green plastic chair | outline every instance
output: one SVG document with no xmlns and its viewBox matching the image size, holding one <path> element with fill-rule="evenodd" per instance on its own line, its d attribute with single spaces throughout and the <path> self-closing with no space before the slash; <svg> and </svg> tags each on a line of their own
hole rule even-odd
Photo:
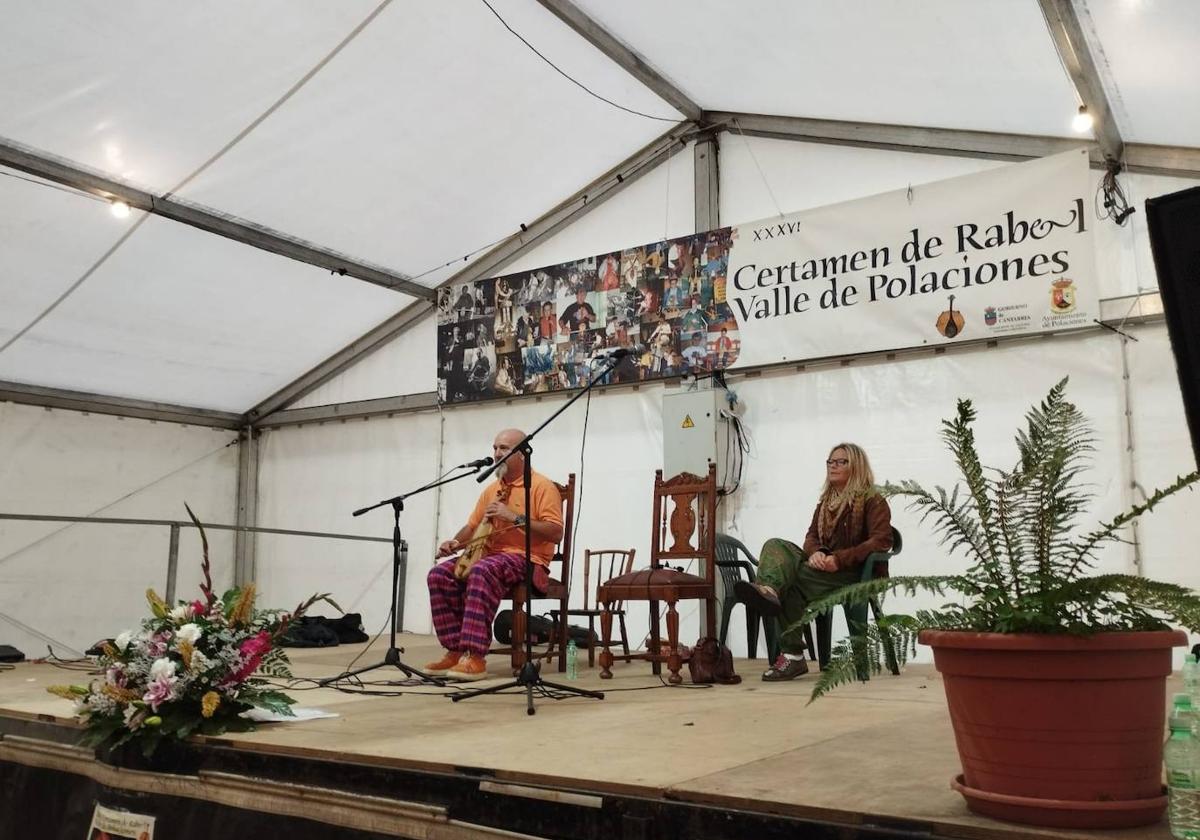
<svg viewBox="0 0 1200 840">
<path fill-rule="evenodd" d="M 733 597 L 734 585 L 741 580 L 755 581 L 758 561 L 740 540 L 728 535 L 716 534 L 716 566 L 722 577 L 724 596 L 719 636 L 720 645 L 725 645 L 729 622 L 733 609 L 739 602 Z M 756 660 L 760 621 L 764 632 L 769 661 L 774 661 L 779 654 L 778 625 L 774 619 L 760 616 L 759 612 L 744 604 L 745 610 L 748 658 Z M 815 658 L 815 649 L 811 628 L 806 626 L 803 632 L 810 657 Z"/>
<path fill-rule="evenodd" d="M 869 602 L 842 606 L 851 637 L 865 635 L 868 605 L 877 623 L 883 614 L 878 599 L 872 596 Z M 885 571 L 891 558 L 899 554 L 902 549 L 902 538 L 900 532 L 892 527 L 893 545 L 891 550 L 870 553 L 863 564 L 861 582 L 867 582 L 878 576 L 876 570 L 882 567 Z M 832 611 L 827 611 L 816 618 L 817 660 L 823 670 L 828 664 L 831 657 L 832 631 Z M 882 639 L 886 664 L 892 675 L 899 675 L 900 671 L 895 649 L 890 636 L 885 635 Z M 859 680 L 865 681 L 869 679 L 869 669 L 866 662 L 860 661 L 857 668 Z"/>
</svg>

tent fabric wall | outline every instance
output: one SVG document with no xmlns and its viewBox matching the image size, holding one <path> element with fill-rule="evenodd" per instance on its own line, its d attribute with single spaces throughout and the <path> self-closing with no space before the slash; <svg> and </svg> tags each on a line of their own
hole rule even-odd
<svg viewBox="0 0 1200 840">
<path fill-rule="evenodd" d="M 940 420 L 953 415 L 957 397 L 972 397 L 981 416 L 976 429 L 984 462 L 1008 466 L 1014 458 L 1013 436 L 1027 408 L 1062 376 L 1070 376 L 1069 394 L 1094 423 L 1098 440 L 1094 472 L 1094 519 L 1110 518 L 1133 501 L 1126 445 L 1120 337 L 1109 332 L 1016 342 L 993 348 L 965 348 L 945 354 L 771 372 L 752 379 L 732 378 L 731 386 L 746 406 L 744 418 L 754 442 L 741 490 L 723 504 L 722 525 L 756 550 L 771 535 L 801 539 L 823 475 L 821 463 L 831 445 L 847 438 L 869 449 L 878 480 L 914 478 L 926 485 L 952 485 L 957 478 L 938 435 Z M 443 424 L 442 462 L 448 467 L 487 454 L 494 432 L 511 425 L 529 430 L 563 404 L 564 396 L 431 412 L 270 432 L 264 437 L 260 524 L 276 527 L 330 529 L 389 536 L 391 516 L 380 510 L 357 522 L 347 516 L 353 507 L 415 487 L 436 475 L 439 425 Z M 654 469 L 662 464 L 662 384 L 604 392 L 591 400 L 575 553 L 577 576 L 584 548 L 633 547 L 646 559 L 651 539 L 650 490 Z M 259 544 L 259 580 L 272 603 L 288 604 L 310 591 L 335 588 L 347 609 L 364 612 L 373 630 L 386 621 L 389 557 L 388 546 L 263 536 Z M 1150 447 L 1137 440 L 1133 467 L 1147 491 L 1191 467 L 1176 458 L 1186 450 L 1181 405 L 1160 398 L 1170 388 L 1170 358 L 1162 325 L 1137 327 L 1133 353 L 1135 428 L 1158 440 Z M 410 546 L 404 629 L 430 632 L 424 580 L 436 542 L 458 530 L 480 488 L 470 478 L 412 500 L 402 520 Z M 1147 574 L 1187 584 L 1192 574 L 1176 559 L 1200 537 L 1200 525 L 1187 512 L 1195 501 L 1186 496 L 1166 503 L 1138 529 Z M 558 479 L 579 468 L 585 403 L 580 400 L 535 441 L 535 469 Z M 961 559 L 952 559 L 899 502 L 893 519 L 907 539 L 896 573 L 946 574 L 961 567 Z M 1134 572 L 1132 548 L 1113 544 L 1103 552 L 1101 571 Z M 935 606 L 940 597 L 892 598 L 895 610 Z M 683 609 L 683 638 L 691 640 L 700 630 L 694 607 Z M 638 640 L 646 629 L 645 611 L 631 614 L 631 631 Z M 745 650 L 743 626 L 736 620 L 730 633 L 736 651 Z M 583 599 L 578 577 L 573 600 Z"/>
<path fill-rule="evenodd" d="M 755 442 L 741 491 L 722 505 L 723 526 L 756 549 L 770 535 L 802 536 L 822 475 L 820 463 L 833 443 L 849 438 L 868 447 L 879 479 L 913 478 L 928 484 L 952 484 L 955 478 L 938 436 L 940 419 L 953 415 L 957 396 L 970 396 L 977 402 L 981 451 L 989 463 L 1008 464 L 1013 458 L 1012 436 L 1029 404 L 1065 374 L 1071 376 L 1070 395 L 1095 423 L 1099 441 L 1094 474 L 1097 519 L 1113 515 L 1136 499 L 1131 480 L 1148 490 L 1191 468 L 1178 460 L 1187 438 L 1163 325 L 1130 328 L 1139 341 L 1127 343 L 1134 434 L 1132 458 L 1127 451 L 1121 336 L 1107 333 L 1010 341 L 993 348 L 954 348 L 942 355 L 914 352 L 890 361 L 879 359 L 770 371 L 749 380 L 732 374 L 731 385 L 746 405 L 746 423 Z M 262 452 L 260 522 L 281 527 L 317 527 L 311 522 L 283 518 L 283 509 L 270 499 L 298 493 L 301 486 L 322 488 L 312 502 L 341 512 L 417 485 L 436 475 L 438 440 L 445 466 L 487 455 L 493 433 L 506 426 L 533 427 L 561 405 L 564 397 L 550 397 L 455 407 L 444 411 L 268 432 Z M 721 136 L 721 211 L 723 223 L 769 217 L 775 206 L 757 170 L 761 166 L 784 210 L 815 206 L 1004 165 L 997 162 L 725 135 Z M 576 560 L 587 547 L 636 547 L 644 560 L 650 545 L 650 485 L 662 453 L 661 382 L 599 394 L 591 401 Z M 664 211 L 681 226 L 686 222 L 658 171 L 521 258 L 516 267 L 526 268 L 661 237 Z M 430 630 L 423 578 L 433 546 L 459 527 L 479 488 L 469 480 L 445 487 L 440 502 L 413 500 L 405 629 Z M 1138 533 L 1146 573 L 1187 583 L 1190 573 L 1175 559 L 1200 536 L 1200 524 L 1185 513 L 1193 499 L 1174 499 L 1143 523 Z M 1124 228 L 1097 222 L 1097 252 L 1105 296 L 1155 288 L 1142 225 Z M 394 395 L 401 364 L 433 366 L 433 341 L 420 345 L 424 324 L 349 371 L 322 389 L 357 397 Z M 578 468 L 584 405 L 578 403 L 537 439 L 535 467 L 558 478 Z M 893 513 L 907 541 L 896 571 L 944 572 L 959 567 L 900 504 Z M 355 545 L 336 550 L 355 553 L 383 551 L 345 586 L 350 602 L 380 625 L 386 617 L 387 551 Z M 286 603 L 332 577 L 272 582 L 269 541 L 261 540 L 258 566 L 267 591 Z M 1185 186 L 1181 179 L 1125 175 L 1134 195 Z M 1133 571 L 1133 550 L 1120 544 L 1103 552 L 1104 570 Z M 683 639 L 699 633 L 696 609 L 684 609 Z M 895 609 L 935 605 L 936 598 L 892 599 Z M 737 615 L 730 633 L 736 651 L 744 651 L 744 629 Z M 646 628 L 644 611 L 631 616 L 635 642 Z M 387 537 L 391 525 L 382 515 L 369 532 Z"/>
<path fill-rule="evenodd" d="M 203 521 L 229 524 L 234 522 L 238 455 L 234 432 L 0 403 L 0 512 L 8 513 L 186 520 L 185 501 Z M 166 583 L 169 531 L 166 527 L 5 521 L 0 521 L 0 641 L 13 644 L 32 656 L 45 655 L 48 637 L 55 640 L 57 653 L 67 655 L 58 645 L 83 650 L 98 638 L 109 637 L 137 623 L 147 612 L 142 592 L 152 586 L 162 595 Z M 199 591 L 201 547 L 195 529 L 182 529 L 176 592 L 181 596 Z M 232 532 L 209 531 L 214 582 L 221 588 L 232 585 Z M 38 632 L 29 633 L 8 619 L 14 619 Z"/>
<path fill-rule="evenodd" d="M 354 519 L 351 511 L 418 487 L 438 476 L 441 418 L 437 412 L 424 412 L 396 418 L 285 428 L 265 433 L 260 441 L 258 525 L 265 527 L 345 533 L 390 539 L 392 531 L 391 507 L 385 507 Z M 384 628 L 390 606 L 392 548 L 384 543 L 259 534 L 256 547 L 256 578 L 265 599 L 276 606 L 291 606 L 315 592 L 330 592 L 344 610 L 362 613 L 369 633 Z M 430 629 L 422 564 L 428 559 L 435 537 L 436 493 L 428 492 L 407 501 L 401 520 L 402 535 L 410 545 L 405 606 L 405 628 L 425 633 Z M 331 608 L 323 605 L 314 612 L 329 615 Z"/>
</svg>

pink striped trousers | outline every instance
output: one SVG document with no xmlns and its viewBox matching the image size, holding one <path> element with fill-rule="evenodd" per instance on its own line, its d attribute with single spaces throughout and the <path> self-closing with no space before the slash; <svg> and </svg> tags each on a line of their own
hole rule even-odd
<svg viewBox="0 0 1200 840">
<path fill-rule="evenodd" d="M 446 560 L 434 566 L 427 576 L 433 625 L 440 643 L 449 651 L 464 651 L 479 656 L 486 656 L 492 643 L 492 624 L 500 602 L 525 575 L 525 557 L 515 553 L 499 553 L 483 557 L 474 565 L 465 582 L 454 577 L 455 560 Z"/>
</svg>

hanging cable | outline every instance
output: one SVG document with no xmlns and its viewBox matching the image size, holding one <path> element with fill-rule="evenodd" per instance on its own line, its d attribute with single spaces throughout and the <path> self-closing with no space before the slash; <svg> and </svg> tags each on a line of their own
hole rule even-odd
<svg viewBox="0 0 1200 840">
<path fill-rule="evenodd" d="M 765 174 L 743 132 L 738 120 L 734 119 L 733 124 L 742 140 L 756 168 L 779 217 L 783 219 L 784 214 Z"/>
<path fill-rule="evenodd" d="M 1137 211 L 1131 206 L 1122 187 L 1116 178 L 1123 166 L 1115 160 L 1107 160 L 1106 165 L 1106 171 L 1101 181 L 1095 197 L 1095 211 L 1098 219 L 1109 219 L 1119 226 L 1123 226 L 1130 215 Z"/>
<path fill-rule="evenodd" d="M 562 70 L 521 35 L 513 29 L 487 0 L 480 0 L 510 33 L 518 39 L 536 55 L 563 77 L 590 95 L 619 110 L 638 116 L 653 120 L 676 123 L 680 121 L 678 117 L 662 117 L 649 114 L 626 107 L 606 98 L 592 90 Z"/>
</svg>

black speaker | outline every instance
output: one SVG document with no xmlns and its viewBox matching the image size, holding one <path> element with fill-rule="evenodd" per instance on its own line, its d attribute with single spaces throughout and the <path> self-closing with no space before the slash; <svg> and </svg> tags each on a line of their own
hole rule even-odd
<svg viewBox="0 0 1200 840">
<path fill-rule="evenodd" d="M 1146 200 L 1146 210 L 1150 240 L 1173 353 L 1195 460 L 1200 464 L 1200 186 L 1190 189 Z"/>
</svg>

